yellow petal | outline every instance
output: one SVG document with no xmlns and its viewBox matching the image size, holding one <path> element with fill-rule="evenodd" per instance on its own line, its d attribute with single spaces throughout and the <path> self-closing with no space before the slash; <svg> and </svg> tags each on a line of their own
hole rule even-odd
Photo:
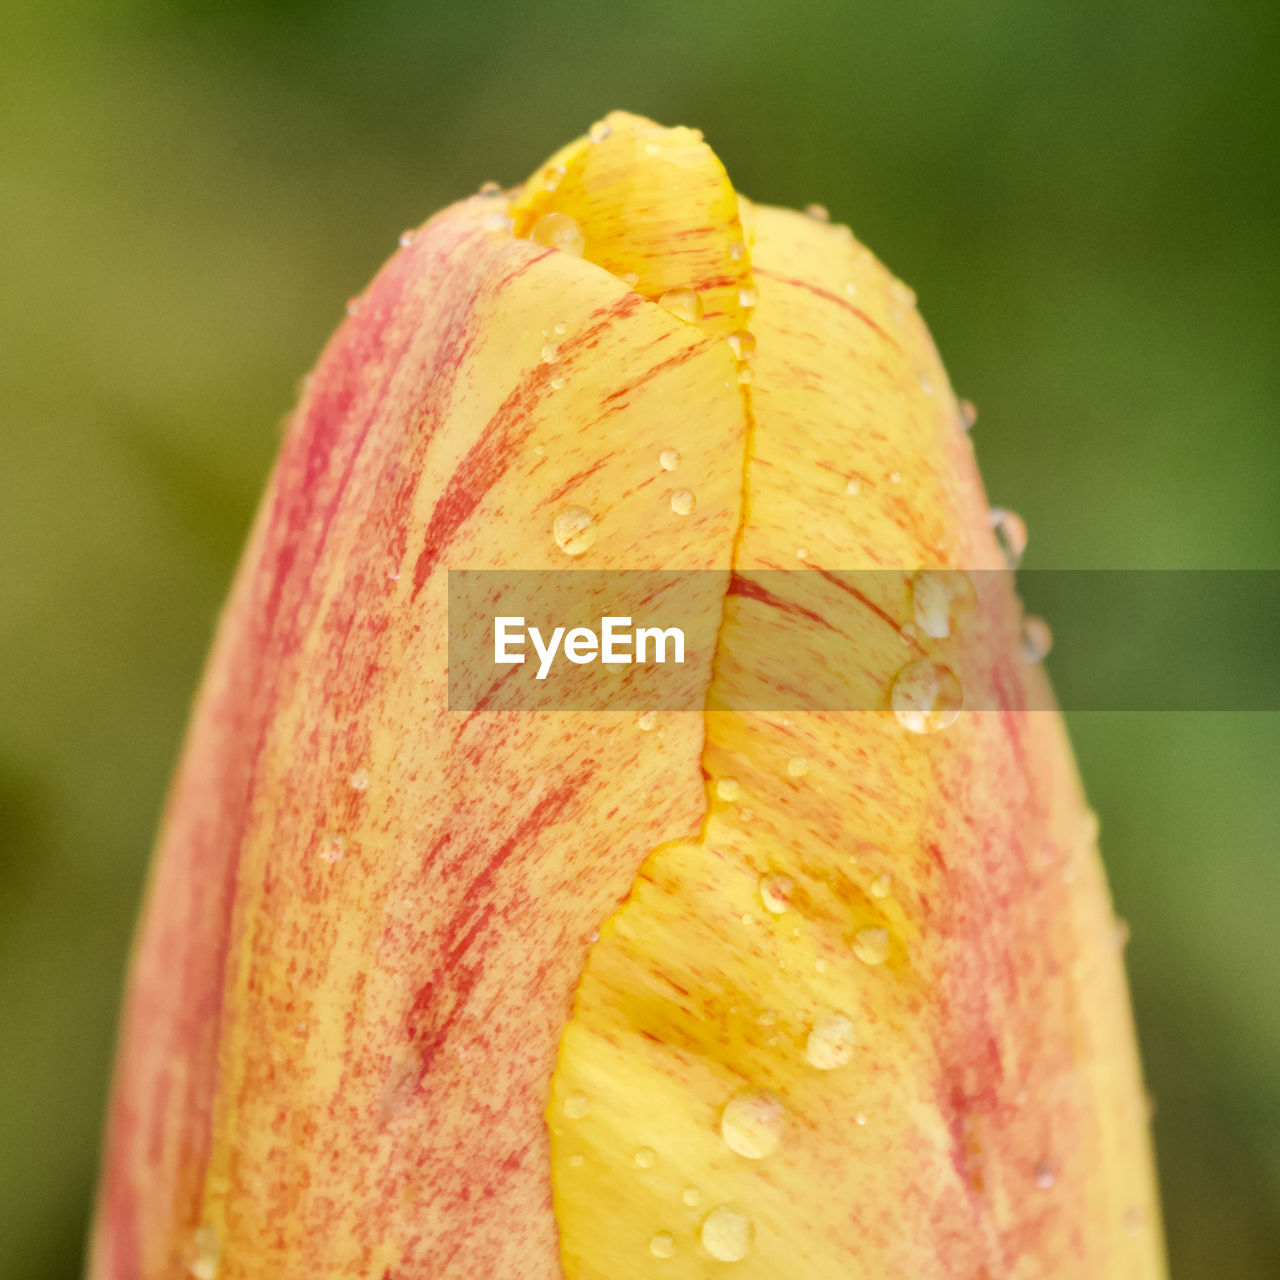
<svg viewBox="0 0 1280 1280">
<path fill-rule="evenodd" d="M 708 815 L 699 836 L 655 851 L 592 952 L 562 1047 L 551 1108 L 556 1199 L 568 1280 L 624 1280 L 655 1275 L 648 1242 L 658 1233 L 671 1242 L 664 1277 L 708 1276 L 726 1214 L 736 1223 L 734 1277 L 1006 1276 L 1138 1280 L 1163 1275 L 1143 1097 L 1108 899 L 1075 771 L 1057 713 L 968 712 L 939 734 L 914 735 L 888 711 L 741 713 L 723 710 L 707 714 Z M 842 229 L 761 207 L 751 257 L 759 297 L 744 512 L 733 561 L 738 572 L 809 567 L 777 581 L 777 594 L 738 593 L 727 600 L 709 706 L 751 706 L 764 672 L 780 673 L 797 695 L 831 681 L 852 706 L 888 706 L 888 689 L 905 662 L 1001 651 L 981 630 L 938 641 L 909 631 L 911 570 L 921 565 L 995 569 L 1001 562 L 960 415 L 911 294 Z M 745 1089 L 785 1101 L 776 1151 L 750 1160 L 725 1134 L 723 1116 Z M 879 569 L 856 606 L 832 571 Z M 1010 692 L 1042 675 L 1007 659 L 999 675 Z M 1017 619 L 1008 584 L 991 627 Z M 851 1029 L 853 1043 L 828 1054 L 831 1027 Z M 580 1120 L 565 1118 L 567 1095 L 589 1100 Z M 631 1154 L 642 1146 L 656 1155 L 651 1168 L 637 1169 Z"/>
</svg>

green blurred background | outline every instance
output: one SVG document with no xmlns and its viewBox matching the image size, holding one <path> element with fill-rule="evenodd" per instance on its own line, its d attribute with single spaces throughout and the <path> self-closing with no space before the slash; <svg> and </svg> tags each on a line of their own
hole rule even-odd
<svg viewBox="0 0 1280 1280">
<path fill-rule="evenodd" d="M 777 204 L 825 203 L 917 290 L 958 389 L 980 404 L 976 442 L 993 500 L 1018 508 L 1031 524 L 1029 567 L 1280 567 L 1278 92 L 1276 6 L 1207 0 L 809 3 L 411 3 L 407 1 L 47 0 L 5 10 L 0 64 L 0 1275 L 68 1280 L 79 1270 L 122 966 L 157 813 L 210 630 L 300 374 L 403 228 L 490 178 L 511 184 L 613 105 L 702 127 L 744 192 Z M 1151 1089 L 1174 1276 L 1181 1280 L 1280 1276 L 1280 715 L 1090 714 L 1072 721 L 1120 911 L 1132 924 L 1129 965 Z"/>
</svg>

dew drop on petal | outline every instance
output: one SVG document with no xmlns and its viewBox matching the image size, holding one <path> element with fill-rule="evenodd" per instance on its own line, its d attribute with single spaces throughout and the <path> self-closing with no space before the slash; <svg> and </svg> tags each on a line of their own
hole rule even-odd
<svg viewBox="0 0 1280 1280">
<path fill-rule="evenodd" d="M 703 1222 L 700 1235 L 702 1245 L 713 1258 L 723 1262 L 734 1262 L 743 1260 L 750 1251 L 752 1231 L 751 1221 L 745 1214 L 727 1205 L 720 1205 L 711 1211 Z"/>
<path fill-rule="evenodd" d="M 532 242 L 548 248 L 553 248 L 575 257 L 581 257 L 585 249 L 585 237 L 577 221 L 568 215 L 557 212 L 550 212 L 541 216 L 533 226 L 529 238 Z"/>
<path fill-rule="evenodd" d="M 350 775 L 349 782 L 351 789 L 360 792 L 367 790 L 369 783 L 369 777 L 367 771 L 363 769 L 357 769 Z"/>
<path fill-rule="evenodd" d="M 689 1186 L 682 1191 L 682 1200 L 685 1205 L 689 1207 L 695 1207 L 701 1202 L 701 1192 L 697 1187 Z"/>
<path fill-rule="evenodd" d="M 847 482 L 845 492 L 850 495 L 856 495 L 860 493 L 861 487 L 861 481 L 857 478 L 850 478 Z"/>
<path fill-rule="evenodd" d="M 660 1232 L 651 1237 L 649 1248 L 653 1256 L 662 1259 L 670 1258 L 676 1253 L 674 1237 L 668 1232 Z"/>
<path fill-rule="evenodd" d="M 345 849 L 345 838 L 341 835 L 332 835 L 323 842 L 319 853 L 320 859 L 328 863 L 334 864 L 340 861 L 344 855 Z"/>
<path fill-rule="evenodd" d="M 702 318 L 703 310 L 703 303 L 699 294 L 694 289 L 679 289 L 663 293 L 658 300 L 659 306 L 677 318 L 687 323 L 695 323 Z"/>
<path fill-rule="evenodd" d="M 654 729 L 656 725 L 657 715 L 656 711 L 648 710 L 640 713 L 636 719 L 636 727 L 643 731 L 650 731 Z"/>
<path fill-rule="evenodd" d="M 696 498 L 693 492 L 687 489 L 677 489 L 670 495 L 670 507 L 675 514 L 683 516 L 691 514 L 696 506 Z"/>
<path fill-rule="evenodd" d="M 566 555 L 579 556 L 585 553 L 595 542 L 598 530 L 594 518 L 590 512 L 581 507 L 569 507 L 556 514 L 553 521 L 552 532 L 557 545 Z"/>
<path fill-rule="evenodd" d="M 1002 507 L 994 507 L 989 510 L 988 518 L 990 526 L 993 530 L 1006 567 L 1010 570 L 1016 570 L 1022 561 L 1028 542 L 1027 526 L 1021 517 L 1014 512 Z"/>
<path fill-rule="evenodd" d="M 587 1095 L 579 1090 L 568 1094 L 563 1101 L 563 1112 L 570 1119 L 576 1120 L 584 1118 L 589 1112 L 589 1101 Z"/>
<path fill-rule="evenodd" d="M 960 570 L 921 569 L 912 578 L 911 591 L 913 616 L 916 627 L 931 638 L 945 638 L 953 634 L 972 613 L 976 602 L 976 593 L 969 575 Z"/>
<path fill-rule="evenodd" d="M 781 1142 L 786 1116 L 782 1098 L 770 1090 L 752 1088 L 740 1091 L 726 1104 L 721 1116 L 721 1136 L 731 1151 L 748 1159 L 763 1159 L 776 1151 Z"/>
<path fill-rule="evenodd" d="M 1036 1167 L 1035 1178 L 1036 1186 L 1041 1189 L 1048 1189 L 1053 1187 L 1055 1183 L 1055 1175 L 1053 1170 L 1046 1162 L 1042 1162 Z"/>
<path fill-rule="evenodd" d="M 744 287 L 739 290 L 739 303 L 742 308 L 754 308 L 758 302 L 758 291 L 753 287 Z"/>
<path fill-rule="evenodd" d="M 955 723 L 963 706 L 963 691 L 959 679 L 947 665 L 922 658 L 904 666 L 895 677 L 890 689 L 890 706 L 899 723 L 910 732 L 921 734 L 937 733 Z"/>
<path fill-rule="evenodd" d="M 805 1053 L 806 1059 L 810 1065 L 820 1070 L 833 1070 L 848 1063 L 853 1057 L 855 1037 L 853 1022 L 843 1014 L 831 1013 L 823 1016 L 816 1021 L 807 1038 Z"/>
<path fill-rule="evenodd" d="M 580 1154 L 574 1154 L 569 1157 L 569 1165 L 574 1168 L 581 1168 L 585 1163 L 585 1157 Z"/>
<path fill-rule="evenodd" d="M 823 205 L 816 203 L 812 203 L 807 205 L 804 212 L 810 218 L 818 222 L 827 223 L 830 221 L 830 215 L 828 209 Z"/>
<path fill-rule="evenodd" d="M 731 803 L 737 800 L 740 794 L 740 783 L 734 778 L 724 778 L 717 781 L 716 786 L 716 793 L 718 798 L 726 802 Z"/>
<path fill-rule="evenodd" d="M 761 877 L 759 884 L 759 893 L 764 906 L 771 914 L 780 915 L 790 910 L 790 896 L 794 889 L 794 882 L 790 877 L 778 874 L 770 874 Z"/>
<path fill-rule="evenodd" d="M 971 400 L 962 399 L 958 406 L 961 418 L 966 431 L 971 430 L 976 424 L 978 413 L 977 408 Z"/>
<path fill-rule="evenodd" d="M 193 1233 L 187 1251 L 187 1274 L 194 1280 L 216 1280 L 221 1254 L 221 1244 L 215 1228 L 208 1224 L 203 1224 Z"/>
<path fill-rule="evenodd" d="M 862 962 L 869 965 L 879 965 L 886 961 L 890 952 L 890 943 L 888 931 L 884 928 L 868 928 L 859 931 L 855 936 L 853 944 L 854 955 Z"/>
<path fill-rule="evenodd" d="M 754 356 L 757 346 L 757 341 L 754 335 L 748 330 L 738 330 L 728 336 L 727 340 L 736 359 L 742 362 L 749 362 Z"/>
<path fill-rule="evenodd" d="M 590 140 L 595 143 L 600 143 L 607 139 L 613 132 L 613 127 L 605 121 L 598 121 L 590 127 L 588 135 Z"/>
<path fill-rule="evenodd" d="M 1031 664 L 1039 663 L 1051 652 L 1053 641 L 1052 629 L 1044 619 L 1035 615 L 1029 615 L 1023 618 L 1021 640 L 1021 652 L 1024 661 Z"/>
<path fill-rule="evenodd" d="M 810 762 L 805 756 L 792 756 L 788 761 L 787 770 L 789 776 L 793 778 L 798 778 L 806 776 L 810 770 Z"/>
<path fill-rule="evenodd" d="M 412 244 L 415 237 L 415 230 L 405 230 L 399 237 L 398 243 L 402 247 L 408 247 Z"/>
<path fill-rule="evenodd" d="M 548 342 L 543 345 L 540 351 L 540 357 L 543 363 L 548 364 L 553 364 L 559 359 L 559 347 L 557 343 Z"/>
<path fill-rule="evenodd" d="M 478 193 L 482 196 L 491 196 L 497 194 L 501 191 L 501 185 L 496 181 L 490 180 L 484 182 L 480 187 Z"/>
<path fill-rule="evenodd" d="M 681 460 L 681 456 L 678 450 L 671 448 L 666 448 L 661 451 L 659 455 L 659 462 L 662 469 L 669 472 L 677 469 Z"/>
<path fill-rule="evenodd" d="M 636 1165 L 646 1169 L 653 1168 L 657 1162 L 657 1155 L 653 1148 L 647 1147 L 642 1147 L 636 1151 L 634 1158 Z"/>
<path fill-rule="evenodd" d="M 869 887 L 871 896 L 878 899 L 884 899 L 888 897 L 891 891 L 892 881 L 889 873 L 883 873 L 874 878 Z"/>
</svg>

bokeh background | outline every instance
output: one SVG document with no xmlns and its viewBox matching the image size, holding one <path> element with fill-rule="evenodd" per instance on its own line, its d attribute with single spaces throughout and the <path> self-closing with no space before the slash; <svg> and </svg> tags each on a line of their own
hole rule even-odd
<svg viewBox="0 0 1280 1280">
<path fill-rule="evenodd" d="M 417 0 L 47 0 L 4 7 L 0 75 L 0 1276 L 68 1280 L 79 1272 L 123 961 L 159 806 L 214 617 L 299 379 L 352 296 L 393 249 L 398 232 L 489 178 L 511 184 L 613 105 L 704 128 L 743 191 L 766 202 L 826 204 L 917 290 L 958 389 L 981 408 L 975 439 L 993 499 L 1021 510 L 1032 529 L 1028 567 L 1280 567 L 1280 303 L 1277 8 L 1270 0 L 1019 0 L 586 4 L 551 0 L 432 4 Z M 1260 1280 L 1280 1273 L 1280 715 L 1088 713 L 1071 717 L 1120 912 L 1133 924 L 1128 957 L 1155 1118 L 1175 1280 Z"/>
</svg>

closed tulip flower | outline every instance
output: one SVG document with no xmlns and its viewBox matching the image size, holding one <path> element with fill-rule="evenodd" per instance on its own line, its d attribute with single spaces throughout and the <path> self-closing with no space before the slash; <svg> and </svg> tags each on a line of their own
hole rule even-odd
<svg viewBox="0 0 1280 1280">
<path fill-rule="evenodd" d="M 92 1280 L 694 1280 L 1157 1280 L 1163 1269 L 1144 1097 L 1119 950 L 1091 819 L 1058 713 L 1018 708 L 1049 701 L 1040 665 L 991 657 L 1007 705 L 961 711 L 952 596 L 914 571 L 1001 570 L 1023 536 L 1011 517 L 992 521 L 962 417 L 910 290 L 826 217 L 754 205 L 738 194 L 700 134 L 616 113 L 509 192 L 481 192 L 410 232 L 341 325 L 305 385 L 221 619 L 163 823 L 128 982 L 90 1270 Z M 714 646 L 690 671 L 699 711 L 450 709 L 449 570 L 688 570 L 716 588 Z M 783 636 L 792 710 L 751 709 Z M 803 691 L 847 677 L 868 710 L 805 705 Z M 882 597 L 851 600 L 843 571 L 884 571 Z M 738 589 L 744 574 L 788 569 L 777 592 Z M 833 676 L 828 611 L 855 658 Z"/>
</svg>

